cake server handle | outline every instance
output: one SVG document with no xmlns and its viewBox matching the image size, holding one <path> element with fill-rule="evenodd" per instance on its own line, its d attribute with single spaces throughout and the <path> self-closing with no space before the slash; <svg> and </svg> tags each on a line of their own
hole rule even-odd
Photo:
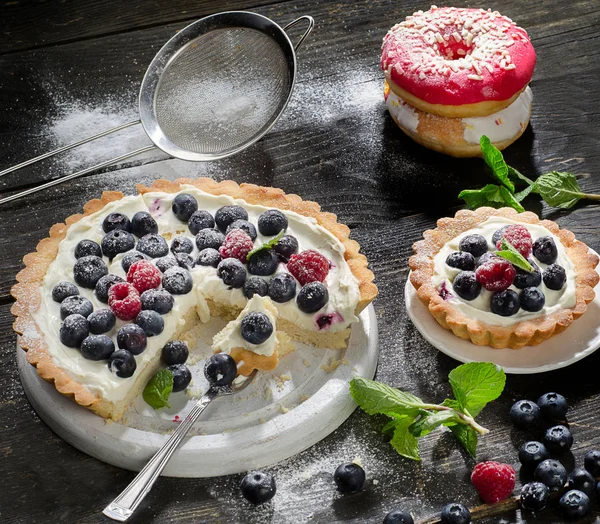
<svg viewBox="0 0 600 524">
<path fill-rule="evenodd" d="M 211 388 L 201 398 L 189 412 L 170 437 L 148 463 L 118 497 L 103 510 L 103 515 L 120 522 L 126 522 L 149 492 L 171 457 L 179 446 L 190 429 L 199 416 L 206 408 L 220 393 L 217 388 Z"/>
</svg>

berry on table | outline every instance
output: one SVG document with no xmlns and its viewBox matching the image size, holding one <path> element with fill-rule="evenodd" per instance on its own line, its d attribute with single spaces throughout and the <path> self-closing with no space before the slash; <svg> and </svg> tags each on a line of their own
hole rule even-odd
<svg viewBox="0 0 600 524">
<path fill-rule="evenodd" d="M 496 503 L 507 498 L 512 494 L 515 484 L 515 471 L 512 466 L 492 461 L 477 463 L 471 475 L 471 481 L 481 498 L 485 503 L 492 504 Z"/>
<path fill-rule="evenodd" d="M 101 241 L 102 253 L 110 259 L 121 253 L 124 253 L 134 248 L 135 244 L 135 239 L 129 232 L 119 229 L 115 229 L 106 234 Z"/>
<path fill-rule="evenodd" d="M 211 356 L 205 363 L 204 372 L 206 378 L 211 385 L 218 387 L 229 386 L 237 376 L 237 365 L 234 359 L 229 355 L 225 353 L 218 353 Z"/>
<path fill-rule="evenodd" d="M 277 270 L 280 261 L 276 253 L 270 249 L 263 249 L 253 254 L 247 262 L 248 268 L 248 272 L 253 275 L 265 276 L 272 275 Z"/>
<path fill-rule="evenodd" d="M 589 513 L 590 509 L 590 499 L 586 494 L 578 490 L 570 490 L 561 497 L 559 501 L 559 505 L 563 513 L 567 519 L 572 520 L 580 519 Z"/>
<path fill-rule="evenodd" d="M 530 265 L 534 268 L 531 272 L 515 267 L 516 273 L 513 284 L 520 289 L 524 289 L 530 287 L 536 287 L 540 285 L 542 280 L 542 276 L 541 272 L 539 268 L 533 261 L 529 260 Z"/>
<path fill-rule="evenodd" d="M 234 229 L 240 229 L 246 233 L 250 237 L 252 241 L 256 240 L 257 236 L 257 232 L 255 226 L 247 220 L 239 219 L 233 222 L 227 227 L 226 232 L 227 233 Z"/>
<path fill-rule="evenodd" d="M 101 277 L 96 284 L 95 289 L 95 295 L 100 301 L 104 303 L 108 303 L 108 296 L 109 290 L 115 283 L 124 282 L 123 278 L 117 275 L 112 274 L 108 274 L 108 275 Z"/>
<path fill-rule="evenodd" d="M 268 296 L 274 301 L 280 303 L 285 303 L 295 297 L 296 293 L 296 280 L 288 273 L 279 273 L 270 280 L 268 288 Z"/>
<path fill-rule="evenodd" d="M 293 254 L 297 253 L 299 245 L 297 240 L 294 236 L 290 235 L 284 235 L 275 245 L 273 249 L 277 254 L 282 261 L 287 262 Z"/>
<path fill-rule="evenodd" d="M 360 465 L 350 462 L 352 463 L 344 463 L 337 467 L 334 474 L 334 480 L 339 490 L 344 493 L 356 492 L 362 490 L 366 479 L 365 473 L 363 469 Z"/>
<path fill-rule="evenodd" d="M 131 231 L 131 224 L 129 218 L 125 215 L 121 213 L 115 212 L 107 215 L 104 219 L 102 224 L 103 232 L 108 233 L 111 231 L 116 230 Z"/>
<path fill-rule="evenodd" d="M 174 297 L 169 292 L 164 289 L 150 289 L 143 292 L 140 297 L 142 306 L 142 310 L 153 310 L 163 315 L 168 313 L 172 310 L 174 303 Z"/>
<path fill-rule="evenodd" d="M 72 314 L 65 318 L 59 330 L 59 336 L 62 343 L 67 347 L 76 348 L 80 347 L 81 343 L 89 334 L 89 324 L 86 318 L 79 314 Z"/>
<path fill-rule="evenodd" d="M 544 283 L 549 289 L 554 290 L 560 290 L 564 285 L 566 281 L 566 273 L 565 269 L 561 266 L 557 264 L 552 264 L 545 269 L 542 276 Z"/>
<path fill-rule="evenodd" d="M 256 276 L 251 277 L 247 278 L 243 286 L 244 295 L 249 299 L 253 297 L 256 293 L 257 295 L 265 297 L 268 293 L 268 284 L 265 280 L 261 278 Z"/>
<path fill-rule="evenodd" d="M 80 295 L 74 295 L 66 298 L 60 303 L 60 315 L 63 320 L 68 316 L 74 314 L 78 314 L 86 318 L 93 312 L 93 306 L 90 300 Z"/>
<path fill-rule="evenodd" d="M 442 510 L 440 517 L 440 522 L 443 524 L 469 524 L 471 521 L 471 515 L 469 509 L 463 505 L 458 503 L 452 503 L 445 506 Z"/>
<path fill-rule="evenodd" d="M 459 243 L 459 250 L 463 252 L 467 252 L 476 258 L 481 256 L 488 251 L 488 244 L 486 239 L 482 235 L 476 234 L 469 234 L 462 238 Z"/>
<path fill-rule="evenodd" d="M 141 310 L 141 302 L 139 293 L 133 285 L 125 282 L 118 282 L 111 286 L 108 293 L 108 302 L 109 306 L 116 316 L 122 320 L 131 320 L 135 318 Z"/>
<path fill-rule="evenodd" d="M 190 371 L 185 364 L 176 364 L 166 367 L 172 373 L 173 377 L 173 386 L 172 391 L 176 393 L 185 390 L 191 382 L 192 376 Z"/>
<path fill-rule="evenodd" d="M 123 349 L 116 351 L 110 356 L 108 364 L 109 370 L 121 378 L 129 378 L 134 374 L 137 366 L 136 363 L 135 358 L 131 352 Z"/>
<path fill-rule="evenodd" d="M 88 239 L 84 239 L 79 242 L 76 247 L 74 253 L 76 260 L 85 256 L 89 256 L 93 255 L 98 257 L 102 257 L 102 250 L 99 244 L 93 241 Z"/>
<path fill-rule="evenodd" d="M 149 261 L 145 260 L 141 260 L 132 264 L 127 274 L 127 282 L 131 283 L 137 290 L 140 294 L 149 289 L 154 289 L 160 286 L 162 276 L 160 270 Z"/>
<path fill-rule="evenodd" d="M 173 200 L 172 205 L 172 209 L 173 213 L 180 221 L 184 222 L 188 222 L 192 215 L 198 208 L 198 204 L 196 200 L 192 195 L 185 193 L 178 193 Z"/>
<path fill-rule="evenodd" d="M 587 452 L 584 458 L 584 465 L 585 469 L 591 473 L 595 477 L 600 477 L 600 451 L 596 450 L 592 450 Z"/>
<path fill-rule="evenodd" d="M 414 520 L 411 514 L 405 511 L 399 510 L 392 510 L 384 517 L 383 524 L 414 524 Z"/>
<path fill-rule="evenodd" d="M 170 249 L 172 253 L 186 253 L 188 254 L 192 252 L 194 248 L 192 241 L 188 237 L 182 236 L 177 236 L 172 239 Z"/>
<path fill-rule="evenodd" d="M 554 392 L 544 393 L 538 400 L 537 403 L 540 408 L 543 417 L 549 420 L 561 421 L 565 420 L 568 409 L 568 405 L 564 396 Z"/>
<path fill-rule="evenodd" d="M 240 328 L 242 337 L 249 343 L 257 345 L 266 342 L 273 333 L 273 326 L 267 315 L 261 312 L 250 312 L 242 319 Z"/>
<path fill-rule="evenodd" d="M 88 318 L 89 325 L 89 329 L 92 334 L 102 334 L 108 332 L 115 326 L 116 318 L 113 312 L 109 309 L 100 309 L 91 313 Z"/>
<path fill-rule="evenodd" d="M 169 252 L 168 244 L 162 236 L 158 234 L 147 234 L 139 239 L 137 244 L 136 249 L 151 258 L 157 258 L 166 256 Z"/>
<path fill-rule="evenodd" d="M 521 490 L 520 499 L 520 505 L 523 510 L 534 512 L 544 510 L 549 502 L 550 492 L 547 486 L 541 482 L 531 482 L 524 485 Z"/>
<path fill-rule="evenodd" d="M 495 243 L 498 250 L 502 250 L 502 239 L 504 239 L 516 249 L 521 255 L 527 259 L 531 255 L 532 247 L 532 238 L 527 228 L 519 224 L 511 225 L 504 230 L 501 238 Z"/>
<path fill-rule="evenodd" d="M 217 274 L 224 284 L 232 288 L 241 288 L 244 284 L 247 274 L 245 266 L 236 258 L 225 258 L 217 265 Z"/>
<path fill-rule="evenodd" d="M 130 232 L 139 238 L 140 238 L 148 234 L 154 234 L 158 233 L 158 226 L 154 218 L 148 212 L 144 211 L 139 211 L 134 214 L 131 220 L 131 227 Z"/>
<path fill-rule="evenodd" d="M 595 478 L 585 469 L 580 467 L 573 470 L 569 477 L 568 485 L 568 489 L 575 489 L 583 492 L 591 498 L 594 494 L 596 485 Z"/>
<path fill-rule="evenodd" d="M 193 287 L 193 282 L 192 277 L 189 271 L 178 266 L 176 266 L 167 270 L 164 274 L 162 280 L 163 289 L 174 295 L 180 295 L 189 293 Z"/>
<path fill-rule="evenodd" d="M 161 315 L 157 312 L 153 310 L 141 310 L 136 318 L 136 324 L 142 328 L 147 337 L 150 337 L 158 335 L 164 330 L 164 321 Z"/>
<path fill-rule="evenodd" d="M 543 440 L 546 447 L 550 452 L 557 453 L 563 453 L 571 449 L 573 442 L 573 437 L 569 429 L 563 425 L 558 425 L 547 429 Z"/>
<path fill-rule="evenodd" d="M 222 244 L 218 249 L 220 254 L 223 258 L 234 258 L 239 260 L 240 262 L 245 263 L 248 254 L 254 247 L 254 245 L 247 233 L 240 229 L 232 229 L 225 237 Z"/>
<path fill-rule="evenodd" d="M 329 272 L 330 265 L 328 260 L 321 254 L 315 250 L 304 250 L 301 253 L 292 255 L 289 259 L 287 267 L 290 273 L 303 285 L 315 281 L 323 282 L 326 278 Z"/>
<path fill-rule="evenodd" d="M 520 446 L 518 454 L 519 460 L 523 466 L 534 467 L 544 460 L 550 458 L 548 450 L 541 442 L 535 441 L 528 441 Z"/>
<path fill-rule="evenodd" d="M 240 486 L 242 494 L 249 502 L 257 505 L 267 502 L 273 498 L 276 493 L 276 486 L 275 479 L 269 472 L 254 471 L 250 471 L 243 479 Z"/>
<path fill-rule="evenodd" d="M 78 259 L 74 265 L 73 272 L 75 282 L 80 286 L 90 289 L 94 289 L 99 279 L 108 274 L 108 269 L 104 261 L 101 257 L 90 255 Z"/>
<path fill-rule="evenodd" d="M 221 260 L 221 256 L 219 252 L 215 249 L 211 248 L 206 248 L 199 252 L 196 262 L 197 265 L 206 266 L 211 266 L 216 268 Z"/>
<path fill-rule="evenodd" d="M 127 273 L 132 265 L 136 262 L 143 260 L 147 260 L 147 256 L 138 251 L 132 250 L 124 254 L 121 263 L 123 270 Z"/>
<path fill-rule="evenodd" d="M 542 291 L 535 287 L 530 287 L 523 289 L 519 295 L 519 303 L 521 308 L 526 311 L 531 312 L 537 312 L 542 310 L 545 304 L 545 297 Z"/>
<path fill-rule="evenodd" d="M 505 289 L 507 290 L 497 292 L 492 295 L 490 303 L 490 308 L 492 312 L 498 315 L 506 317 L 516 314 L 520 308 L 519 295 L 514 291 L 510 289 Z"/>
<path fill-rule="evenodd" d="M 556 260 L 558 256 L 558 251 L 555 243 L 551 236 L 543 236 L 538 238 L 537 238 L 533 244 L 533 255 L 541 262 L 545 264 L 553 264 Z"/>
<path fill-rule="evenodd" d="M 258 219 L 258 228 L 261 234 L 265 236 L 274 236 L 287 229 L 288 225 L 288 220 L 284 213 L 279 210 L 274 209 L 270 209 L 261 214 Z"/>
<path fill-rule="evenodd" d="M 460 251 L 458 252 L 454 252 L 449 254 L 445 261 L 448 266 L 465 271 L 473 271 L 475 268 L 475 259 L 471 253 L 464 251 Z"/>
<path fill-rule="evenodd" d="M 183 364 L 186 362 L 189 355 L 189 351 L 186 343 L 180 340 L 174 340 L 169 342 L 163 347 L 162 352 L 162 359 L 165 364 L 170 365 Z"/>
<path fill-rule="evenodd" d="M 481 291 L 481 285 L 477 280 L 475 272 L 469 271 L 463 271 L 456 276 L 452 285 L 454 291 L 457 295 L 465 300 L 470 301 L 478 297 Z"/>
<path fill-rule="evenodd" d="M 520 400 L 513 404 L 510 410 L 509 415 L 511 421 L 514 425 L 523 429 L 538 423 L 541 417 L 541 412 L 539 406 L 535 403 L 529 400 Z"/>
<path fill-rule="evenodd" d="M 244 208 L 238 205 L 232 205 L 228 206 L 224 206 L 218 209 L 215 214 L 215 221 L 216 225 L 221 232 L 225 232 L 230 224 L 236 220 L 248 220 L 248 214 Z"/>
<path fill-rule="evenodd" d="M 198 234 L 199 231 L 203 229 L 213 229 L 215 226 L 215 222 L 213 217 L 208 211 L 202 210 L 196 210 L 191 216 L 188 222 L 188 227 L 191 233 L 194 235 Z"/>
<path fill-rule="evenodd" d="M 494 292 L 506 290 L 513 282 L 516 275 L 516 271 L 513 265 L 505 259 L 498 257 L 491 259 L 487 262 L 479 266 L 475 271 L 477 282 L 483 286 L 486 290 Z"/>
<path fill-rule="evenodd" d="M 74 296 L 80 294 L 79 290 L 76 285 L 70 282 L 66 281 L 62 281 L 56 284 L 52 290 L 52 299 L 56 302 L 60 303 L 66 298 L 70 296 Z"/>
<path fill-rule="evenodd" d="M 140 354 L 146 349 L 147 343 L 147 338 L 143 329 L 136 324 L 129 323 L 122 326 L 117 333 L 117 346 L 121 349 L 127 350 L 129 352 L 134 355 Z"/>
<path fill-rule="evenodd" d="M 556 460 L 552 459 L 546 459 L 537 466 L 534 472 L 534 478 L 535 480 L 544 484 L 552 491 L 558 491 L 563 488 L 567 480 L 567 472 L 564 466 Z"/>
<path fill-rule="evenodd" d="M 326 305 L 329 299 L 329 296 L 327 288 L 322 282 L 310 282 L 302 287 L 296 298 L 298 308 L 305 313 L 315 313 Z"/>
<path fill-rule="evenodd" d="M 199 251 L 209 248 L 213 249 L 218 250 L 223 243 L 225 236 L 221 232 L 214 229 L 201 229 L 196 235 L 195 241 Z"/>
<path fill-rule="evenodd" d="M 83 357 L 89 360 L 98 361 L 108 359 L 113 353 L 115 349 L 114 344 L 110 337 L 103 335 L 97 335 L 91 334 L 82 341 L 80 351 Z"/>
<path fill-rule="evenodd" d="M 178 266 L 178 263 L 174 256 L 168 255 L 163 257 L 157 258 L 154 262 L 157 268 L 164 274 L 170 268 Z"/>
</svg>

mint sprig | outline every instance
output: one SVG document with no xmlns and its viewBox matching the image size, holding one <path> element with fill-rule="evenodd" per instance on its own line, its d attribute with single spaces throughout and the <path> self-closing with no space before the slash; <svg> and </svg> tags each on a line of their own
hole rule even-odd
<svg viewBox="0 0 600 524">
<path fill-rule="evenodd" d="M 268 249 L 272 249 L 279 241 L 284 235 L 284 230 L 281 230 L 278 235 L 266 242 L 261 245 L 256 247 L 250 251 L 247 255 L 246 260 L 248 262 L 252 256 L 260 251 Z"/>
<path fill-rule="evenodd" d="M 153 377 L 149 381 L 143 391 L 143 398 L 154 410 L 166 407 L 170 407 L 168 400 L 173 388 L 173 373 L 167 369 L 162 369 Z"/>
<path fill-rule="evenodd" d="M 502 238 L 501 243 L 501 247 L 503 249 L 496 252 L 494 254 L 505 259 L 515 266 L 519 268 L 528 272 L 532 272 L 533 268 L 525 258 L 521 254 L 517 249 L 504 238 Z"/>
<path fill-rule="evenodd" d="M 350 393 L 359 406 L 368 414 L 382 414 L 391 418 L 382 431 L 391 438 L 390 443 L 399 454 L 414 460 L 420 460 L 418 448 L 418 439 L 441 426 L 448 427 L 471 456 L 475 457 L 478 435 L 485 435 L 489 431 L 478 424 L 474 419 L 488 403 L 498 398 L 504 389 L 506 377 L 502 369 L 491 363 L 473 363 L 462 364 L 450 373 L 449 380 L 455 399 L 447 399 L 441 404 L 428 404 L 412 394 L 398 390 L 380 382 L 359 378 L 353 379 L 350 383 Z"/>
</svg>

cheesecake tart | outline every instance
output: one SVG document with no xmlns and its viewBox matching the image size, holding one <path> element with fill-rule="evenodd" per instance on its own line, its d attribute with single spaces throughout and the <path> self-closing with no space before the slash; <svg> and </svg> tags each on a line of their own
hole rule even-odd
<svg viewBox="0 0 600 524">
<path fill-rule="evenodd" d="M 294 348 L 290 339 L 323 348 L 346 348 L 352 324 L 377 294 L 374 278 L 348 227 L 338 222 L 333 214 L 320 211 L 319 205 L 275 188 L 225 181 L 220 183 L 205 179 L 156 180 L 150 187 L 138 185 L 138 195 L 126 196 L 119 192 L 108 192 L 84 205 L 84 212 L 51 227 L 49 237 L 39 242 L 36 251 L 23 257 L 25 266 L 11 291 L 16 300 L 12 308 L 19 344 L 41 377 L 53 383 L 58 391 L 105 418 L 119 420 L 161 365 L 161 352 L 167 341 L 183 340 L 191 347 L 199 330 L 212 316 L 235 322 L 221 337 L 218 351 L 229 351 L 238 363 L 238 372 L 246 374 L 255 369 L 273 369 L 280 355 Z M 264 344 L 238 344 L 236 327 L 250 311 L 268 316 L 274 332 L 269 356 Z"/>
<path fill-rule="evenodd" d="M 462 339 L 469 340 L 476 345 L 515 349 L 538 344 L 565 330 L 586 311 L 588 303 L 595 298 L 594 288 L 600 279 L 597 271 L 598 257 L 570 231 L 561 228 L 553 221 L 541 219 L 532 212 L 517 213 L 513 208 L 482 207 L 474 211 L 460 209 L 453 218 L 443 218 L 438 220 L 436 229 L 425 231 L 421 240 L 412 245 L 415 253 L 409 260 L 410 279 L 420 299 L 440 325 Z"/>
</svg>

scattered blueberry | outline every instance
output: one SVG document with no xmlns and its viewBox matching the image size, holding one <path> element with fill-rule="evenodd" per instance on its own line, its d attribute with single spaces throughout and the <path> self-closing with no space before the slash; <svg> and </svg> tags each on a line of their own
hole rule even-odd
<svg viewBox="0 0 600 524">
<path fill-rule="evenodd" d="M 189 355 L 189 351 L 186 343 L 182 341 L 178 340 L 174 340 L 169 342 L 163 347 L 162 352 L 162 360 L 168 365 L 184 364 L 186 362 Z"/>
<path fill-rule="evenodd" d="M 534 512 L 541 511 L 545 509 L 549 500 L 550 492 L 547 486 L 541 482 L 531 482 L 524 485 L 521 490 L 520 499 L 520 505 L 523 510 Z"/>
<path fill-rule="evenodd" d="M 113 312 L 109 309 L 98 309 L 90 314 L 87 319 L 89 323 L 89 329 L 91 334 L 102 334 L 108 332 L 115 326 L 116 318 Z"/>
<path fill-rule="evenodd" d="M 447 505 L 443 508 L 440 516 L 440 520 L 441 524 L 469 524 L 471 521 L 471 515 L 469 510 L 464 505 L 457 503 L 452 503 Z"/>
<path fill-rule="evenodd" d="M 132 265 L 136 262 L 143 260 L 147 260 L 147 256 L 138 251 L 132 250 L 125 253 L 121 261 L 121 265 L 124 271 L 127 273 Z"/>
<path fill-rule="evenodd" d="M 107 215 L 103 221 L 102 228 L 105 233 L 109 233 L 111 231 L 116 230 L 131 231 L 131 223 L 128 217 L 122 213 L 114 212 Z"/>
<path fill-rule="evenodd" d="M 545 264 L 552 264 L 557 260 L 558 253 L 556 245 L 551 236 L 543 236 L 538 238 L 533 242 L 532 249 L 533 255 L 541 262 Z"/>
<path fill-rule="evenodd" d="M 188 222 L 194 212 L 198 211 L 198 204 L 196 200 L 192 195 L 185 193 L 180 193 L 173 199 L 172 208 L 173 213 L 181 222 Z"/>
<path fill-rule="evenodd" d="M 216 225 L 220 231 L 224 233 L 229 225 L 236 220 L 240 219 L 244 220 L 248 220 L 248 214 L 244 208 L 235 204 L 230 206 L 224 206 L 217 210 L 215 214 L 215 221 Z"/>
<path fill-rule="evenodd" d="M 543 417 L 549 420 L 561 421 L 565 420 L 568 409 L 568 405 L 564 396 L 554 392 L 550 392 L 543 395 L 538 399 L 537 403 L 540 408 Z"/>
<path fill-rule="evenodd" d="M 537 312 L 543 309 L 545 302 L 545 297 L 542 291 L 535 287 L 530 287 L 523 289 L 519 295 L 519 303 L 521 308 L 526 311 L 531 312 Z"/>
<path fill-rule="evenodd" d="M 108 269 L 103 259 L 97 256 L 89 255 L 78 259 L 74 265 L 73 272 L 75 282 L 80 286 L 90 289 L 94 289 L 98 281 L 102 277 L 108 274 Z"/>
<path fill-rule="evenodd" d="M 343 463 L 335 469 L 334 480 L 339 490 L 344 493 L 356 492 L 361 490 L 364 485 L 366 477 L 365 473 L 362 467 L 354 463 Z"/>
<path fill-rule="evenodd" d="M 251 256 L 247 263 L 248 267 L 248 272 L 253 275 L 265 276 L 272 275 L 277 270 L 279 263 L 279 259 L 276 253 L 270 249 L 264 249 L 257 252 Z"/>
<path fill-rule="evenodd" d="M 504 234 L 504 233 L 509 226 L 511 225 L 507 225 L 495 231 L 492 237 L 492 243 L 497 246 L 498 241 L 500 241 Z"/>
<path fill-rule="evenodd" d="M 549 452 L 541 442 L 535 441 L 524 442 L 519 449 L 518 456 L 522 465 L 531 467 L 536 466 L 541 462 L 549 458 L 550 458 Z"/>
<path fill-rule="evenodd" d="M 296 293 L 296 280 L 288 273 L 279 273 L 273 277 L 269 283 L 268 292 L 269 297 L 274 301 L 280 303 L 284 303 L 294 298 Z"/>
<path fill-rule="evenodd" d="M 79 290 L 76 285 L 70 282 L 62 281 L 56 284 L 52 290 L 52 299 L 56 302 L 61 303 L 66 297 L 72 296 L 79 295 Z"/>
<path fill-rule="evenodd" d="M 195 239 L 198 250 L 201 251 L 205 249 L 210 248 L 217 250 L 222 244 L 224 240 L 224 235 L 220 232 L 214 229 L 203 229 L 198 232 Z"/>
<path fill-rule="evenodd" d="M 543 440 L 546 447 L 550 452 L 557 453 L 563 453 L 571 449 L 573 442 L 573 437 L 569 429 L 563 425 L 558 425 L 547 429 Z"/>
<path fill-rule="evenodd" d="M 82 258 L 82 257 L 94 255 L 94 256 L 101 257 L 102 255 L 102 250 L 99 244 L 91 240 L 85 239 L 79 242 L 76 247 L 74 254 L 76 259 Z"/>
<path fill-rule="evenodd" d="M 134 248 L 135 244 L 135 240 L 132 234 L 121 229 L 116 229 L 111 231 L 104 236 L 101 243 L 103 254 L 110 259 L 114 258 L 117 254 L 126 252 Z"/>
<path fill-rule="evenodd" d="M 241 320 L 241 336 L 248 342 L 256 345 L 264 343 L 273 333 L 273 326 L 267 315 L 261 312 L 250 312 Z"/>
<path fill-rule="evenodd" d="M 135 355 L 141 354 L 146 348 L 147 344 L 147 338 L 143 329 L 136 324 L 129 323 L 122 326 L 117 333 L 117 345 L 119 349 L 126 350 L 132 354 Z"/>
<path fill-rule="evenodd" d="M 247 233 L 249 237 L 250 237 L 252 241 L 256 240 L 257 236 L 257 232 L 255 226 L 247 220 L 238 219 L 233 222 L 227 227 L 226 232 L 227 233 L 234 229 L 240 229 Z"/>
<path fill-rule="evenodd" d="M 270 209 L 261 214 L 258 219 L 258 228 L 261 234 L 265 236 L 274 236 L 279 234 L 282 230 L 285 231 L 288 226 L 288 219 L 280 210 Z"/>
<path fill-rule="evenodd" d="M 463 271 L 456 276 L 453 282 L 453 289 L 456 293 L 459 296 L 465 300 L 470 301 L 478 297 L 481 291 L 481 285 L 477 281 L 475 272 L 469 271 Z"/>
<path fill-rule="evenodd" d="M 237 376 L 237 365 L 234 359 L 229 355 L 225 353 L 218 353 L 211 356 L 206 362 L 204 369 L 204 373 L 206 378 L 212 386 L 222 387 L 230 385 Z"/>
<path fill-rule="evenodd" d="M 175 253 L 175 258 L 177 262 L 179 267 L 189 270 L 193 269 L 195 265 L 195 260 L 193 256 L 187 253 Z"/>
<path fill-rule="evenodd" d="M 78 314 L 86 318 L 93 312 L 93 304 L 86 298 L 80 295 L 74 295 L 66 298 L 60 303 L 60 314 L 63 321 L 68 316 L 74 314 Z"/>
<path fill-rule="evenodd" d="M 206 266 L 211 266 L 216 268 L 221 260 L 221 256 L 219 252 L 215 249 L 211 248 L 206 248 L 199 252 L 196 262 L 197 265 Z"/>
<path fill-rule="evenodd" d="M 530 287 L 536 287 L 540 285 L 542 280 L 542 275 L 539 267 L 533 262 L 529 260 L 530 265 L 533 267 L 533 271 L 529 272 L 519 268 L 515 266 L 516 274 L 513 283 L 516 287 L 520 289 L 524 289 Z"/>
<path fill-rule="evenodd" d="M 585 469 L 591 473 L 595 477 L 600 477 L 600 451 L 596 450 L 592 450 L 587 452 L 584 458 L 584 465 Z"/>
<path fill-rule="evenodd" d="M 298 307 L 300 310 L 306 313 L 315 313 L 327 304 L 329 297 L 327 288 L 322 282 L 315 281 L 304 285 L 301 289 L 296 299 Z"/>
<path fill-rule="evenodd" d="M 399 510 L 392 510 L 384 517 L 383 524 L 414 524 L 414 520 L 411 515 L 411 514 L 405 511 Z"/>
<path fill-rule="evenodd" d="M 282 261 L 287 262 L 290 257 L 294 254 L 298 252 L 298 247 L 299 247 L 297 239 L 291 235 L 284 235 L 276 244 L 273 249 L 278 255 Z"/>
<path fill-rule="evenodd" d="M 95 287 L 95 294 L 98 299 L 99 300 L 104 303 L 108 303 L 108 294 L 110 287 L 114 284 L 118 282 L 124 282 L 123 278 L 117 275 L 109 274 L 99 279 Z"/>
<path fill-rule="evenodd" d="M 110 337 L 103 335 L 97 335 L 91 334 L 82 341 L 80 351 L 83 357 L 87 359 L 96 361 L 108 359 L 113 353 L 115 349 L 114 344 Z"/>
<path fill-rule="evenodd" d="M 185 364 L 176 364 L 170 365 L 167 369 L 172 372 L 173 378 L 173 392 L 179 392 L 185 390 L 191 381 L 192 375 L 190 371 Z"/>
<path fill-rule="evenodd" d="M 254 504 L 261 504 L 267 502 L 273 498 L 276 493 L 276 485 L 274 477 L 269 472 L 253 471 L 247 474 L 243 479 L 240 486 L 242 494 L 248 501 Z"/>
<path fill-rule="evenodd" d="M 541 417 L 541 412 L 539 406 L 535 403 L 529 400 L 519 400 L 511 407 L 509 415 L 511 422 L 516 426 L 522 428 L 526 428 L 534 424 L 538 423 Z"/>
<path fill-rule="evenodd" d="M 152 258 L 157 258 L 166 256 L 168 254 L 169 250 L 166 240 L 161 236 L 157 234 L 148 234 L 139 239 L 136 249 Z"/>
<path fill-rule="evenodd" d="M 544 283 L 549 289 L 554 290 L 560 290 L 564 286 L 566 279 L 566 273 L 565 269 L 561 266 L 557 264 L 552 264 L 545 269 L 543 273 L 543 279 Z"/>
<path fill-rule="evenodd" d="M 256 294 L 265 297 L 268 293 L 268 283 L 264 279 L 254 276 L 253 276 L 246 279 L 243 288 L 244 294 L 248 299 L 252 298 Z"/>
<path fill-rule="evenodd" d="M 465 251 L 456 252 L 450 253 L 446 259 L 446 264 L 451 267 L 465 271 L 473 271 L 475 268 L 475 259 L 471 253 Z"/>
<path fill-rule="evenodd" d="M 79 314 L 72 314 L 65 318 L 59 330 L 59 336 L 62 343 L 66 346 L 73 348 L 79 348 L 82 342 L 89 334 L 89 324 L 86 318 Z"/>
<path fill-rule="evenodd" d="M 507 317 L 516 314 L 520 308 L 519 295 L 514 291 L 510 289 L 506 289 L 506 290 L 494 293 L 492 296 L 490 303 L 490 308 L 492 312 L 498 315 Z"/>
<path fill-rule="evenodd" d="M 246 269 L 240 261 L 234 258 L 226 258 L 219 263 L 217 269 L 217 273 L 224 283 L 226 285 L 232 288 L 241 288 L 245 282 L 247 274 Z"/>
<path fill-rule="evenodd" d="M 476 258 L 481 256 L 488 251 L 488 244 L 486 239 L 482 235 L 476 234 L 470 234 L 462 238 L 459 243 L 459 250 L 464 252 L 468 252 Z"/>
<path fill-rule="evenodd" d="M 171 242 L 170 249 L 172 253 L 186 253 L 188 254 L 192 252 L 194 247 L 192 241 L 188 237 L 182 236 L 176 236 Z"/>
<path fill-rule="evenodd" d="M 173 267 L 178 266 L 178 263 L 174 256 L 169 255 L 155 259 L 155 263 L 156 267 L 163 273 L 164 273 L 169 269 Z"/>
<path fill-rule="evenodd" d="M 140 238 L 148 234 L 154 234 L 158 233 L 158 226 L 154 218 L 147 212 L 143 211 L 139 211 L 134 214 L 131 220 L 131 228 L 130 232 L 139 238 Z"/>
<path fill-rule="evenodd" d="M 187 294 L 192 290 L 193 284 L 192 276 L 189 271 L 178 266 L 176 266 L 167 270 L 164 274 L 162 280 L 163 288 L 170 293 L 176 295 Z"/>
<path fill-rule="evenodd" d="M 583 492 L 591 498 L 594 494 L 596 484 L 595 479 L 586 469 L 580 467 L 574 469 L 569 477 L 568 486 L 569 490 L 575 489 Z"/>
<path fill-rule="evenodd" d="M 111 372 L 115 373 L 119 378 L 126 378 L 130 377 L 135 373 L 136 367 L 136 363 L 135 358 L 131 352 L 123 349 L 116 351 L 110 356 L 108 366 Z"/>
<path fill-rule="evenodd" d="M 570 490 L 561 497 L 559 501 L 559 505 L 566 518 L 570 520 L 575 520 L 583 517 L 589 513 L 590 509 L 590 499 L 586 494 L 578 490 Z"/>
<path fill-rule="evenodd" d="M 153 310 L 143 310 L 136 316 L 136 324 L 142 328 L 147 337 L 150 337 L 158 335 L 164 330 L 164 321 L 161 315 L 157 312 Z"/>
<path fill-rule="evenodd" d="M 174 303 L 174 297 L 169 292 L 164 289 L 151 289 L 144 291 L 141 295 L 142 310 L 152 310 L 163 315 L 168 313 L 172 310 Z"/>
<path fill-rule="evenodd" d="M 195 236 L 201 229 L 213 229 L 215 226 L 215 222 L 213 217 L 208 211 L 202 210 L 198 210 L 193 213 L 188 222 L 188 227 L 191 233 Z"/>
<path fill-rule="evenodd" d="M 552 491 L 558 491 L 563 488 L 567 480 L 567 471 L 561 463 L 553 459 L 546 459 L 537 466 L 534 472 L 534 478 L 535 480 L 544 484 Z"/>
</svg>

